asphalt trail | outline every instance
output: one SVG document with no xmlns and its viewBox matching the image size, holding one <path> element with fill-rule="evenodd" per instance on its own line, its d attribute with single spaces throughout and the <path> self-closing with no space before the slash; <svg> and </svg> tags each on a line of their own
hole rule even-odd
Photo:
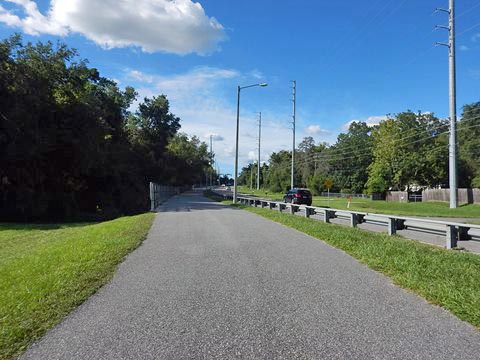
<svg viewBox="0 0 480 360">
<path fill-rule="evenodd" d="M 157 216 L 147 240 L 122 263 L 112 281 L 88 300 L 24 354 L 24 359 L 328 359 L 480 359 L 480 332 L 440 308 L 429 304 L 419 297 L 393 285 L 389 279 L 359 263 L 348 255 L 318 240 L 250 213 L 212 202 L 198 194 L 190 193 L 171 199 Z"/>
</svg>

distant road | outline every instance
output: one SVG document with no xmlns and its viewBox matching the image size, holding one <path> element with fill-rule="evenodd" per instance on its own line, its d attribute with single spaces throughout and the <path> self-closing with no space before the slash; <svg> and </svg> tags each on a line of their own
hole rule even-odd
<svg viewBox="0 0 480 360">
<path fill-rule="evenodd" d="M 435 227 L 439 230 L 436 232 L 418 231 L 410 230 L 409 228 L 401 230 L 397 230 L 397 234 L 409 239 L 418 241 L 441 247 L 445 247 L 446 243 L 444 226 L 439 225 Z M 387 232 L 387 228 L 386 225 L 381 225 L 373 220 L 378 220 L 374 213 L 370 213 L 365 219 L 367 221 L 357 226 L 360 228 L 366 230 L 377 232 Z M 480 238 L 480 231 L 474 229 L 469 232 L 475 236 L 475 241 L 458 241 L 458 247 L 462 248 L 462 247 L 471 252 L 480 254 L 480 241 L 477 240 Z M 436 217 L 408 216 L 409 218 L 428 219 L 443 221 L 448 221 L 460 223 L 477 223 L 480 219 L 472 218 L 458 218 Z M 350 226 L 348 219 L 335 218 L 330 220 L 333 224 L 345 225 Z M 224 195 L 233 196 L 233 192 L 222 188 L 217 188 L 215 191 Z M 422 222 L 417 222 L 410 220 L 405 223 L 410 226 L 418 225 L 423 226 Z M 321 220 L 321 216 L 313 215 L 311 219 Z M 304 216 L 304 212 L 300 211 L 295 214 L 299 216 Z M 251 195 L 246 194 L 247 197 L 256 197 Z"/>
<path fill-rule="evenodd" d="M 480 332 L 440 308 L 429 304 L 418 296 L 394 286 L 388 278 L 369 269 L 341 251 L 294 230 L 247 212 L 212 202 L 197 193 L 189 193 L 171 199 L 157 216 L 147 240 L 120 267 L 113 280 L 26 352 L 22 359 L 316 359 L 478 359 L 480 352 Z"/>
</svg>

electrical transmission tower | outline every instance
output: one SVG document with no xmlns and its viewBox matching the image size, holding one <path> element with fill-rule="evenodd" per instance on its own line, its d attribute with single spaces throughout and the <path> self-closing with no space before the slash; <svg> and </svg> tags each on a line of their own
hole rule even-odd
<svg viewBox="0 0 480 360">
<path fill-rule="evenodd" d="M 456 133 L 456 62 L 455 39 L 455 5 L 454 0 L 449 0 L 449 9 L 436 8 L 436 12 L 444 12 L 448 14 L 449 18 L 449 26 L 437 25 L 436 28 L 445 29 L 449 31 L 449 39 L 448 43 L 437 42 L 436 45 L 439 45 L 448 47 L 449 53 L 449 109 L 450 125 L 449 148 L 449 178 L 450 200 L 450 208 L 457 208 L 458 204 L 458 199 L 457 195 L 458 190 L 457 183 L 457 156 Z"/>
</svg>

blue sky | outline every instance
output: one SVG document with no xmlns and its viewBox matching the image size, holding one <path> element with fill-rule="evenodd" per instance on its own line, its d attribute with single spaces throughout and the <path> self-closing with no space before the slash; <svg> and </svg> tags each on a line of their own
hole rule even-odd
<svg viewBox="0 0 480 360">
<path fill-rule="evenodd" d="M 270 87 L 246 89 L 242 94 L 240 156 L 242 165 L 256 158 L 256 112 L 263 113 L 262 161 L 266 160 L 271 152 L 291 148 L 291 80 L 297 80 L 297 144 L 303 136 L 311 135 L 318 141 L 335 142 L 336 137 L 351 120 L 367 120 L 374 125 L 387 114 L 408 110 L 430 111 L 441 117 L 448 115 L 448 61 L 446 48 L 433 46 L 434 41 L 447 41 L 446 30 L 431 31 L 436 24 L 447 24 L 447 16 L 443 13 L 432 14 L 436 7 L 448 7 L 448 0 L 373 0 L 369 2 L 352 1 L 206 0 L 195 2 L 188 0 L 37 0 L 0 0 L 0 34 L 3 38 L 15 32 L 23 32 L 25 40 L 62 40 L 74 48 L 105 76 L 115 79 L 121 87 L 132 84 L 142 97 L 164 93 L 170 98 L 172 111 L 182 118 L 182 131 L 206 141 L 209 134 L 215 134 L 214 149 L 221 172 L 233 173 L 235 127 L 236 86 L 268 81 Z M 480 100 L 480 3 L 476 0 L 457 1 L 457 70 L 458 106 Z"/>
</svg>

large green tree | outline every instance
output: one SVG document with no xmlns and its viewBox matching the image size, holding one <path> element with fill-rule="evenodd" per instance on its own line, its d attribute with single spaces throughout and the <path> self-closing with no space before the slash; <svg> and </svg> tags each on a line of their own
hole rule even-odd
<svg viewBox="0 0 480 360">
<path fill-rule="evenodd" d="M 336 144 L 330 147 L 328 155 L 324 158 L 330 163 L 330 172 L 334 184 L 338 188 L 346 192 L 361 193 L 365 192 L 365 186 L 368 180 L 368 166 L 371 164 L 373 156 L 372 139 L 372 127 L 368 126 L 365 122 L 353 122 L 349 127 L 348 131 L 339 135 Z"/>
<path fill-rule="evenodd" d="M 458 125 L 458 136 L 460 163 L 460 168 L 459 183 L 460 187 L 475 187 L 480 188 L 480 102 L 465 105 L 463 109 L 462 118 Z"/>
<path fill-rule="evenodd" d="M 149 181 L 177 184 L 190 184 L 197 180 L 199 172 L 211 163 L 205 158 L 206 145 L 195 140 L 176 135 L 180 127 L 180 119 L 170 112 L 167 98 L 163 95 L 144 99 L 135 114 L 128 111 L 137 95 L 133 88 L 119 89 L 115 82 L 101 76 L 97 70 L 88 66 L 88 61 L 79 58 L 76 51 L 61 43 L 56 45 L 52 43 L 23 44 L 19 35 L 0 42 L 0 164 L 0 220 L 44 220 L 48 221 L 109 218 L 119 215 L 147 210 Z"/>
<path fill-rule="evenodd" d="M 369 167 L 369 178 L 367 184 L 369 192 L 383 192 L 389 189 L 398 190 L 408 190 L 412 185 L 423 186 L 433 186 L 445 184 L 448 173 L 448 163 L 447 126 L 446 121 L 441 120 L 429 113 L 415 113 L 408 111 L 399 114 L 384 121 L 373 131 L 373 161 Z"/>
</svg>

